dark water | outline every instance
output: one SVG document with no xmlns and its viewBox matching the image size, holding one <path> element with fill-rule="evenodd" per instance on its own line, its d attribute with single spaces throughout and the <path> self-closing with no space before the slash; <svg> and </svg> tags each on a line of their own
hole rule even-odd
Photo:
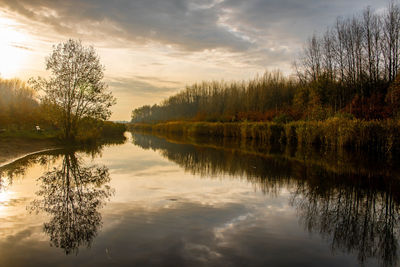
<svg viewBox="0 0 400 267">
<path fill-rule="evenodd" d="M 255 145 L 251 150 L 242 144 L 210 143 L 206 145 L 190 144 L 177 140 L 169 141 L 157 137 L 135 134 L 125 144 L 108 145 L 90 150 L 58 150 L 27 157 L 0 169 L 1 182 L 0 201 L 0 266 L 133 266 L 356 266 L 399 266 L 398 256 L 400 187 L 398 171 L 394 160 L 370 159 L 342 154 L 310 154 L 291 151 L 280 154 L 263 151 Z"/>
</svg>

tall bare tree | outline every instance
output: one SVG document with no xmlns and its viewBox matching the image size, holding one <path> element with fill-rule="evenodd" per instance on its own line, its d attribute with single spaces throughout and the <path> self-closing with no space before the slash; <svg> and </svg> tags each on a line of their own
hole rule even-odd
<svg viewBox="0 0 400 267">
<path fill-rule="evenodd" d="M 383 30 L 384 35 L 383 42 L 384 52 L 385 56 L 386 74 L 389 81 L 391 82 L 395 79 L 399 65 L 400 33 L 400 7 L 392 1 L 389 6 L 388 10 L 383 20 L 384 21 Z"/>
</svg>

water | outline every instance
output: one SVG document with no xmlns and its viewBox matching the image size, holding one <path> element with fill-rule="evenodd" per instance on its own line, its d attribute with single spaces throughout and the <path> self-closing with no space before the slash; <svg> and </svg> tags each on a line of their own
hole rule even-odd
<svg viewBox="0 0 400 267">
<path fill-rule="evenodd" d="M 58 150 L 27 157 L 0 169 L 1 182 L 0 205 L 0 266 L 25 266 L 29 265 L 52 266 L 82 266 L 145 265 L 158 266 L 371 266 L 398 265 L 399 209 L 399 185 L 396 166 L 376 160 L 372 163 L 365 158 L 360 164 L 358 157 L 340 157 L 333 160 L 329 154 L 317 156 L 292 152 L 284 154 L 265 153 L 256 148 L 248 149 L 241 144 L 188 144 L 177 140 L 169 141 L 158 137 L 135 134 L 126 143 L 109 145 L 86 151 Z"/>
</svg>

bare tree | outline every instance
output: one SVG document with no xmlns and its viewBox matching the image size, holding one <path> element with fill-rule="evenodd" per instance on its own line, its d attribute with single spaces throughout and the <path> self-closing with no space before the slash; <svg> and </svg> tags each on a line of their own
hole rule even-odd
<svg viewBox="0 0 400 267">
<path fill-rule="evenodd" d="M 387 78 L 390 82 L 393 81 L 396 76 L 399 65 L 399 51 L 400 45 L 399 41 L 400 35 L 400 7 L 393 2 L 391 2 L 388 9 L 387 13 L 383 20 L 384 20 L 383 31 L 384 35 L 383 42 Z"/>
<path fill-rule="evenodd" d="M 303 63 L 306 70 L 307 74 L 313 81 L 317 80 L 319 76 L 321 73 L 321 52 L 322 54 L 321 47 L 321 42 L 317 36 L 313 35 L 308 41 L 306 46 L 304 50 L 304 54 Z"/>
</svg>

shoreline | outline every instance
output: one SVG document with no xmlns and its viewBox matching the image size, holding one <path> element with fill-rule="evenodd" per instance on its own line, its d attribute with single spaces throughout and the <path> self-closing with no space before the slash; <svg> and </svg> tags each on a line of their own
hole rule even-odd
<svg viewBox="0 0 400 267">
<path fill-rule="evenodd" d="M 54 148 L 45 149 L 28 153 L 22 155 L 15 158 L 13 158 L 7 161 L 0 163 L 0 168 L 6 167 L 6 166 L 18 161 L 26 157 L 38 154 L 45 152 L 47 152 L 56 150 L 61 149 L 56 147 Z"/>
<path fill-rule="evenodd" d="M 248 140 L 257 141 L 261 146 L 265 147 L 277 145 L 294 148 L 301 148 L 314 147 L 337 151 L 343 149 L 351 151 L 361 151 L 376 152 L 380 154 L 396 153 L 400 152 L 400 122 L 396 120 L 374 121 L 354 120 L 333 117 L 324 121 L 295 121 L 284 124 L 272 122 L 215 122 L 193 121 L 180 121 L 162 122 L 153 124 L 147 123 L 134 123 L 129 126 L 131 129 L 166 135 L 172 134 L 190 137 L 196 137 L 207 136 L 213 138 L 231 138 L 242 142 Z"/>
<path fill-rule="evenodd" d="M 91 139 L 90 142 L 85 143 L 63 144 L 63 142 L 58 139 L 52 138 L 36 139 L 16 137 L 6 137 L 0 138 L 0 168 L 26 157 L 32 155 L 44 152 L 52 151 L 68 147 L 80 148 L 96 146 L 101 146 L 105 144 L 118 144 L 122 143 L 126 141 L 125 134 L 117 137 L 104 137 L 96 139 Z"/>
<path fill-rule="evenodd" d="M 56 140 L 52 139 L 43 139 L 39 140 L 35 139 L 13 138 L 8 137 L 6 138 L 0 138 L 0 167 L 7 165 L 17 160 L 29 155 L 46 151 L 53 150 L 59 148 L 59 144 Z"/>
</svg>

